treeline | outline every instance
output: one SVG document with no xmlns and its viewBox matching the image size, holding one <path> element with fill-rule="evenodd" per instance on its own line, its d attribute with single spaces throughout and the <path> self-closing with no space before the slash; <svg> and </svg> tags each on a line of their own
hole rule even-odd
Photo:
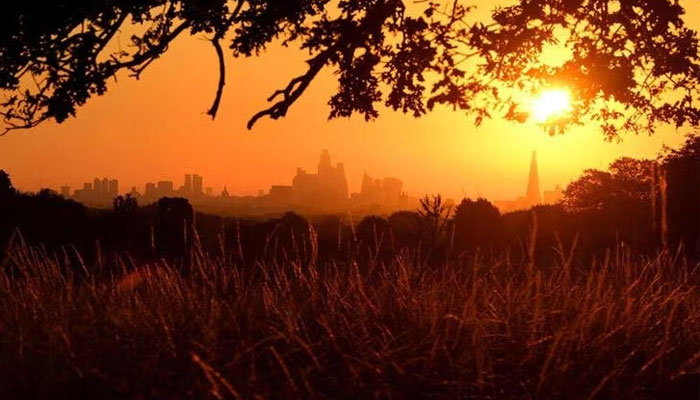
<svg viewBox="0 0 700 400">
<path fill-rule="evenodd" d="M 590 257 L 601 257 L 608 250 L 622 243 L 640 252 L 652 253 L 665 246 L 676 250 L 680 245 L 688 256 L 700 255 L 700 137 L 691 135 L 679 150 L 667 150 L 655 160 L 620 159 L 614 162 L 607 171 L 589 170 L 567 187 L 562 203 L 503 215 L 488 201 L 465 199 L 453 209 L 447 206 L 439 196 L 425 198 L 415 212 L 398 212 L 389 216 L 370 216 L 357 221 L 346 215 L 332 215 L 308 219 L 293 213 L 265 220 L 235 219 L 197 213 L 185 199 L 165 198 L 152 205 L 141 206 L 131 197 L 116 197 L 113 210 L 90 209 L 47 190 L 34 194 L 24 194 L 14 189 L 7 174 L 0 172 L 0 239 L 5 247 L 10 240 L 23 240 L 44 246 L 48 253 L 72 258 L 80 254 L 86 264 L 99 262 L 108 254 L 127 254 L 138 260 L 165 258 L 186 262 L 193 249 L 224 256 L 238 262 L 275 261 L 269 259 L 302 259 L 343 260 L 351 257 L 368 257 L 378 261 L 391 258 L 407 250 L 433 261 L 454 257 L 502 255 L 505 250 L 514 258 L 537 258 L 541 263 L 572 249 Z"/>
</svg>

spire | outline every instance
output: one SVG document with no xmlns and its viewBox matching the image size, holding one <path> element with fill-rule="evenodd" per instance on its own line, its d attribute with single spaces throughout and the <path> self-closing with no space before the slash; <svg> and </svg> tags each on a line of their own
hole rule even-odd
<svg viewBox="0 0 700 400">
<path fill-rule="evenodd" d="M 332 167 L 330 155 L 329 151 L 325 148 L 322 152 L 320 159 L 318 168 L 318 172 L 319 174 L 323 174 L 332 170 Z"/>
<path fill-rule="evenodd" d="M 532 156 L 529 178 L 526 196 L 526 200 L 529 207 L 533 206 L 538 205 L 542 203 L 539 184 L 538 168 L 537 163 L 537 158 L 536 153 L 537 152 L 533 151 Z"/>
</svg>

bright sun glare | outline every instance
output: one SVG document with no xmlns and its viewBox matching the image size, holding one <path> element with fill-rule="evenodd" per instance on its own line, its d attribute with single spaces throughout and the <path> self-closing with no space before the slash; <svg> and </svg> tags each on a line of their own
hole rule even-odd
<svg viewBox="0 0 700 400">
<path fill-rule="evenodd" d="M 567 90 L 559 89 L 554 90 L 549 90 L 542 92 L 538 98 L 533 102 L 532 109 L 532 114 L 536 122 L 543 123 L 559 118 L 571 111 L 571 98 L 570 94 Z"/>
</svg>

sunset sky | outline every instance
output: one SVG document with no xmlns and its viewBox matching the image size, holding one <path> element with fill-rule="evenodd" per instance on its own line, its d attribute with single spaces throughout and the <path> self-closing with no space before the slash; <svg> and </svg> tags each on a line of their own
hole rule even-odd
<svg viewBox="0 0 700 400">
<path fill-rule="evenodd" d="M 538 150 L 541 188 L 548 189 L 557 184 L 564 186 L 587 168 L 603 168 L 619 156 L 652 157 L 665 145 L 679 145 L 686 130 L 664 129 L 652 137 L 623 136 L 623 143 L 605 143 L 601 132 L 594 126 L 573 129 L 565 135 L 551 137 L 537 125 L 488 120 L 479 128 L 475 128 L 471 119 L 450 109 L 439 109 L 420 119 L 385 110 L 377 121 L 367 123 L 361 118 L 328 121 L 328 101 L 335 87 L 335 79 L 328 70 L 316 80 L 286 118 L 275 121 L 264 119 L 250 132 L 245 125 L 250 117 L 265 106 L 268 95 L 305 69 L 304 54 L 276 46 L 256 59 L 228 59 L 227 85 L 217 120 L 213 121 L 205 114 L 213 99 L 217 78 L 217 61 L 212 46 L 200 37 L 183 36 L 138 81 L 125 77 L 112 83 L 106 96 L 94 98 L 78 111 L 78 116 L 61 124 L 47 123 L 32 130 L 12 132 L 0 139 L 0 167 L 9 172 L 15 185 L 23 190 L 69 185 L 75 188 L 97 176 L 119 178 L 122 192 L 136 185 L 141 192 L 145 182 L 172 178 L 180 186 L 184 173 L 199 173 L 217 193 L 225 186 L 234 194 L 253 194 L 274 184 L 289 184 L 297 167 L 315 170 L 321 149 L 329 149 L 334 162 L 344 162 L 351 192 L 358 191 L 364 170 L 373 177 L 395 176 L 402 179 L 407 192 L 415 196 L 439 192 L 454 198 L 483 196 L 493 200 L 513 198 L 525 192 L 531 151 Z M 686 1 L 688 23 L 696 29 L 700 28 L 700 3 Z"/>
</svg>

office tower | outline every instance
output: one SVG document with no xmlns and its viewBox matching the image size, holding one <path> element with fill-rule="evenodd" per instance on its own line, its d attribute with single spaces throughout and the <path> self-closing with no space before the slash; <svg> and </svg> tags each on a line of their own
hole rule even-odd
<svg viewBox="0 0 700 400">
<path fill-rule="evenodd" d="M 119 191 L 119 184 L 118 180 L 114 179 L 113 179 L 109 181 L 108 186 L 108 192 L 110 197 L 115 197 L 118 195 Z"/>
<path fill-rule="evenodd" d="M 203 177 L 197 174 L 193 174 L 191 180 L 192 190 L 193 194 L 198 195 L 198 196 L 203 194 Z"/>
<path fill-rule="evenodd" d="M 157 188 L 155 183 L 146 183 L 145 187 L 145 191 L 144 193 L 145 197 L 149 198 L 153 198 L 157 197 Z"/>
<path fill-rule="evenodd" d="M 184 192 L 188 194 L 192 192 L 193 188 L 193 181 L 192 176 L 191 174 L 187 174 L 185 175 Z"/>
<path fill-rule="evenodd" d="M 533 151 L 532 156 L 527 190 L 525 199 L 528 207 L 530 207 L 541 204 L 542 200 L 540 191 L 537 161 L 536 153 L 537 152 Z"/>
<path fill-rule="evenodd" d="M 329 152 L 324 149 L 319 160 L 317 174 L 311 174 L 300 168 L 297 169 L 297 173 L 292 182 L 292 189 L 293 203 L 307 207 L 313 206 L 313 208 L 326 210 L 335 210 L 344 207 L 348 199 L 348 187 L 343 164 L 332 165 Z"/>
<path fill-rule="evenodd" d="M 158 196 L 162 197 L 163 196 L 172 196 L 174 192 L 174 185 L 172 181 L 160 181 L 157 183 L 158 195 Z"/>
<path fill-rule="evenodd" d="M 398 206 L 400 197 L 402 193 L 403 183 L 401 180 L 394 178 L 389 177 L 383 179 L 382 186 L 382 206 L 383 206 L 389 209 L 396 209 Z"/>
</svg>

